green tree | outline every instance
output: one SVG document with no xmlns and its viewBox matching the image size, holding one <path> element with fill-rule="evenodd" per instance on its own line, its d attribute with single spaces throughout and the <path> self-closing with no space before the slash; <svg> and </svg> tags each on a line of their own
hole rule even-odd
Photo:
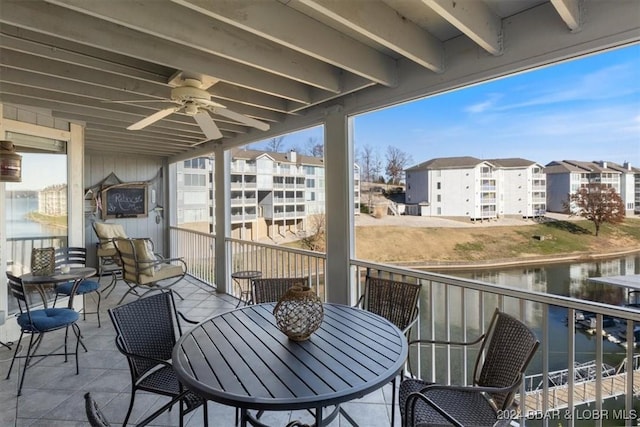
<svg viewBox="0 0 640 427">
<path fill-rule="evenodd" d="M 620 195 L 614 189 L 598 183 L 592 183 L 582 187 L 575 193 L 570 195 L 570 201 L 567 207 L 570 212 L 574 212 L 595 224 L 595 235 L 598 236 L 601 225 L 605 223 L 616 224 L 621 223 L 625 217 L 625 208 L 624 203 Z"/>
</svg>

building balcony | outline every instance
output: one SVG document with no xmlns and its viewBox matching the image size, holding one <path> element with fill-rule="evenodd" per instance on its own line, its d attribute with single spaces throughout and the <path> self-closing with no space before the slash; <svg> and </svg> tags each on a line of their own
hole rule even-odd
<svg viewBox="0 0 640 427">
<path fill-rule="evenodd" d="M 233 173 L 243 173 L 256 174 L 257 170 L 256 166 L 254 165 L 240 165 L 233 163 L 231 163 L 230 170 Z"/>
</svg>

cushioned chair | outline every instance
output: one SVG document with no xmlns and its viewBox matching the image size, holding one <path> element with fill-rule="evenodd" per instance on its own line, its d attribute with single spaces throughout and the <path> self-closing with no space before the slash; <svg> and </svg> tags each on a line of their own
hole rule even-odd
<svg viewBox="0 0 640 427">
<path fill-rule="evenodd" d="M 287 290 L 294 286 L 309 286 L 309 277 L 302 277 L 300 278 L 258 278 L 252 280 L 252 290 L 253 294 L 252 299 L 256 304 L 273 302 L 277 302 L 285 294 Z"/>
<path fill-rule="evenodd" d="M 136 392 L 140 390 L 176 398 L 185 391 L 178 380 L 171 363 L 172 353 L 177 338 L 182 332 L 171 289 L 163 291 L 107 310 L 116 330 L 116 345 L 119 351 L 127 357 L 132 381 L 131 401 L 123 425 L 127 424 L 134 404 Z M 203 405 L 204 417 L 204 425 L 207 425 L 207 408 L 205 399 L 188 391 L 180 401 L 180 423 L 182 427 L 184 415 Z M 181 315 L 182 319 L 190 323 L 198 323 L 187 320 Z"/>
<path fill-rule="evenodd" d="M 475 340 L 468 342 L 454 342 L 431 340 L 415 340 L 410 342 L 411 346 L 428 344 L 455 345 L 463 346 L 480 344 L 473 375 L 473 384 L 468 386 L 444 385 L 430 383 L 419 379 L 406 379 L 401 383 L 399 393 L 400 409 L 403 427 L 441 425 L 468 426 L 509 426 L 512 420 L 506 414 L 516 414 L 517 404 L 514 400 L 514 396 L 521 384 L 526 368 L 537 350 L 539 343 L 534 333 L 524 324 L 515 318 L 496 309 L 486 333 Z M 420 354 L 416 351 L 409 354 Z M 408 365 L 411 369 L 411 358 Z"/>
<path fill-rule="evenodd" d="M 368 274 L 365 281 L 365 288 L 363 293 L 360 297 L 357 306 L 363 309 L 374 313 L 388 320 L 399 328 L 408 338 L 412 327 L 417 322 L 419 311 L 419 300 L 421 288 L 421 283 L 412 283 L 381 278 L 371 276 Z M 392 381 L 392 404 L 395 405 L 396 397 L 396 377 Z M 395 419 L 395 411 L 392 411 L 391 420 L 391 424 L 394 425 Z"/>
<path fill-rule="evenodd" d="M 29 302 L 30 298 L 24 287 L 21 279 L 7 272 L 9 291 L 17 300 L 20 313 L 17 318 L 17 322 L 21 329 L 20 336 L 6 378 L 9 379 L 15 360 L 21 358 L 25 358 L 18 390 L 18 396 L 20 396 L 24 382 L 26 371 L 34 357 L 40 358 L 50 356 L 65 356 L 65 363 L 70 355 L 75 355 L 76 361 L 76 374 L 79 374 L 78 349 L 80 341 L 80 330 L 76 323 L 80 315 L 75 310 L 68 308 L 49 308 L 32 310 Z M 37 353 L 38 349 L 45 333 L 65 329 L 63 352 Z M 75 352 L 68 352 L 68 334 L 70 326 L 76 336 Z M 21 348 L 20 344 L 25 334 L 30 334 L 29 344 L 25 355 L 17 355 Z"/>
<path fill-rule="evenodd" d="M 114 243 L 122 263 L 122 278 L 129 287 L 127 291 L 120 300 L 118 304 L 122 303 L 127 295 L 131 294 L 142 296 L 151 291 L 166 289 L 176 284 L 186 275 L 187 269 L 186 264 L 182 258 L 164 258 L 158 254 L 154 253 L 152 239 L 144 238 L 127 239 L 123 238 L 115 238 Z M 141 289 L 147 290 L 139 294 Z M 179 298 L 183 298 L 176 292 Z"/>
<path fill-rule="evenodd" d="M 86 314 L 96 314 L 99 328 L 101 325 L 100 314 L 101 298 L 101 294 L 99 290 L 100 284 L 98 280 L 90 279 L 84 279 L 77 285 L 75 295 L 81 295 L 83 299 L 83 319 L 86 320 Z M 64 265 L 72 267 L 86 267 L 86 256 L 87 252 L 85 248 L 81 247 L 63 247 L 55 249 L 55 267 L 59 268 Z M 71 293 L 75 283 L 74 280 L 56 285 L 56 296 L 53 304 L 55 308 L 57 300 L 60 295 L 71 297 Z M 97 297 L 97 308 L 95 312 L 87 312 L 86 295 L 94 292 Z"/>
<path fill-rule="evenodd" d="M 112 239 L 119 238 L 126 238 L 128 237 L 122 225 L 121 224 L 100 222 L 93 222 L 92 226 L 98 239 L 96 254 L 98 261 L 98 276 L 101 277 L 105 274 L 111 274 L 111 282 L 105 287 L 104 291 L 110 290 L 106 295 L 108 297 L 115 287 L 118 275 L 121 274 L 121 264 L 119 256 Z"/>
</svg>

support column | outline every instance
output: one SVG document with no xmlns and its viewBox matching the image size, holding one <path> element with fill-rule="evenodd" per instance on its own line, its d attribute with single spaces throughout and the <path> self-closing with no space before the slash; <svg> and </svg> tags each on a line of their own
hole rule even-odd
<svg viewBox="0 0 640 427">
<path fill-rule="evenodd" d="M 225 294 L 230 287 L 228 281 L 230 274 L 231 254 L 227 253 L 225 238 L 230 236 L 230 153 L 218 145 L 214 151 L 214 184 L 215 192 L 214 196 L 215 204 L 215 263 L 215 283 L 217 292 Z"/>
<path fill-rule="evenodd" d="M 350 287 L 350 260 L 354 252 L 353 233 L 353 147 L 349 139 L 349 131 L 348 119 L 340 105 L 327 109 L 325 121 L 325 135 L 324 152 L 325 156 L 326 220 L 326 296 L 327 302 L 346 304 L 351 304 Z"/>
</svg>

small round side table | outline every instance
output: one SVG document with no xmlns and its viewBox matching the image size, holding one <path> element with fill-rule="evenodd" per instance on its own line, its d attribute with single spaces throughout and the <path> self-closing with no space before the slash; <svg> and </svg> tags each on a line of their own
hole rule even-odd
<svg viewBox="0 0 640 427">
<path fill-rule="evenodd" d="M 246 271 L 238 271 L 231 274 L 231 277 L 234 281 L 239 290 L 239 299 L 236 308 L 239 307 L 242 302 L 246 305 L 252 304 L 252 297 L 251 280 L 262 277 L 262 273 L 259 271 L 248 270 Z M 245 283 L 243 287 L 243 280 Z"/>
</svg>

